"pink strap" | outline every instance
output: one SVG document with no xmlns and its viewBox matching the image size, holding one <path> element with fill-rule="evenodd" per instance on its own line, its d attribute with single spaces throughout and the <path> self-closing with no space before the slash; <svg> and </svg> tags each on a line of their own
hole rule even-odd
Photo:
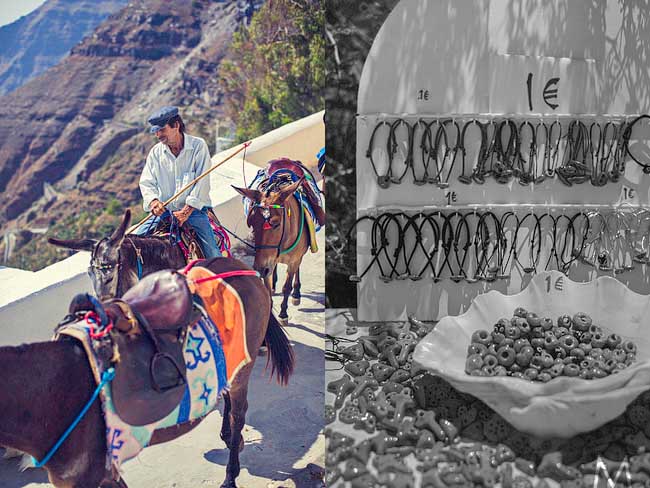
<svg viewBox="0 0 650 488">
<path fill-rule="evenodd" d="M 205 282 L 217 279 L 222 279 L 230 277 L 241 276 L 254 276 L 259 277 L 259 275 L 256 271 L 252 270 L 236 270 L 232 271 L 220 273 L 213 276 L 198 279 L 194 281 L 195 284 L 199 284 Z"/>
</svg>

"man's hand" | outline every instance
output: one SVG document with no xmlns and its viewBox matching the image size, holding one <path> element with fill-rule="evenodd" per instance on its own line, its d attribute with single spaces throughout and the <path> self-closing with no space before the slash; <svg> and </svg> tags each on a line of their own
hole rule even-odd
<svg viewBox="0 0 650 488">
<path fill-rule="evenodd" d="M 194 208 L 188 205 L 185 205 L 181 210 L 173 212 L 174 217 L 178 220 L 180 225 L 182 226 L 187 220 L 190 216 L 194 210 Z"/>
<path fill-rule="evenodd" d="M 150 210 L 155 216 L 159 216 L 163 214 L 165 212 L 165 208 L 163 204 L 160 200 L 156 199 L 155 199 L 151 202 L 150 206 Z"/>
</svg>

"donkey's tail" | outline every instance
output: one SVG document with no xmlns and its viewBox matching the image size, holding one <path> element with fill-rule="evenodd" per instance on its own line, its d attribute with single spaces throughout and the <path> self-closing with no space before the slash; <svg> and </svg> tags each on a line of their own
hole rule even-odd
<svg viewBox="0 0 650 488">
<path fill-rule="evenodd" d="M 293 372 L 295 359 L 293 350 L 286 334 L 286 333 L 271 310 L 265 338 L 265 343 L 268 348 L 269 354 L 267 358 L 267 369 L 270 361 L 272 367 L 271 378 L 276 374 L 278 382 L 282 385 L 288 384 L 289 378 Z"/>
</svg>

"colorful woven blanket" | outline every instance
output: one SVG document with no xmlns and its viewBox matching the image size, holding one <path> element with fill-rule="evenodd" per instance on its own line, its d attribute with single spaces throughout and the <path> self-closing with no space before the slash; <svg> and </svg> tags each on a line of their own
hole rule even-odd
<svg viewBox="0 0 650 488">
<path fill-rule="evenodd" d="M 208 316 L 203 316 L 197 323 L 188 329 L 183 351 L 187 369 L 187 382 L 184 396 L 180 404 L 167 416 L 153 423 L 142 426 L 133 426 L 128 424 L 119 417 L 113 404 L 110 384 L 103 388 L 100 394 L 107 428 L 107 466 L 113 465 L 117 470 L 123 462 L 134 457 L 143 449 L 148 446 L 155 431 L 161 429 L 194 421 L 207 415 L 215 409 L 222 392 L 228 387 L 226 362 L 223 345 L 218 330 Z M 90 329 L 84 320 L 59 329 L 56 339 L 63 335 L 74 337 L 82 343 L 87 354 L 95 379 L 99 383 L 102 374 L 111 364 L 105 364 L 97 357 L 89 334 Z"/>
</svg>

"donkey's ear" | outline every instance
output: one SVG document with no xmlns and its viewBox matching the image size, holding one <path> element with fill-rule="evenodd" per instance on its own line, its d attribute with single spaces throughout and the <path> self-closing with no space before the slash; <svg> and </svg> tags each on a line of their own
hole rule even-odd
<svg viewBox="0 0 650 488">
<path fill-rule="evenodd" d="M 252 189 L 245 188 L 241 188 L 231 185 L 233 189 L 234 189 L 243 196 L 257 203 L 261 202 L 262 194 L 260 191 Z"/>
<path fill-rule="evenodd" d="M 131 213 L 129 209 L 127 209 L 124 214 L 123 219 L 121 223 L 117 229 L 113 233 L 110 237 L 110 243 L 114 245 L 114 244 L 121 243 L 124 237 L 126 230 L 130 224 L 131 218 Z"/>
<path fill-rule="evenodd" d="M 291 195 L 295 193 L 302 184 L 304 180 L 304 176 L 301 179 L 293 183 L 292 184 L 281 189 L 280 194 L 280 201 L 282 202 Z"/>
<path fill-rule="evenodd" d="M 56 246 L 74 250 L 87 251 L 92 252 L 98 241 L 91 239 L 82 239 L 62 240 L 54 238 L 48 238 L 48 243 Z"/>
</svg>

